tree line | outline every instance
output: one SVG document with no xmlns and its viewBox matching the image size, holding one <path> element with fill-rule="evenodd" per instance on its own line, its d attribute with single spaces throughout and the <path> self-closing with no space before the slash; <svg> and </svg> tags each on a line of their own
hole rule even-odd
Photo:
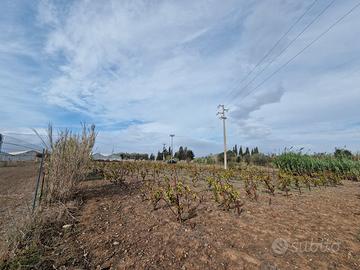
<svg viewBox="0 0 360 270">
<path fill-rule="evenodd" d="M 123 160 L 149 160 L 149 155 L 146 153 L 134 153 L 120 152 L 122 153 L 113 154 L 117 156 L 118 156 Z"/>
<path fill-rule="evenodd" d="M 236 143 L 235 145 L 232 150 L 232 151 L 235 155 L 236 156 L 242 156 L 258 154 L 260 153 L 258 147 L 255 147 L 250 150 L 249 147 L 246 147 L 244 152 L 242 147 L 241 145 L 238 151 L 238 147 Z"/>
<path fill-rule="evenodd" d="M 123 152 L 112 154 L 112 156 L 120 157 L 123 160 L 164 160 L 162 159 L 169 160 L 171 157 L 171 149 L 170 146 L 167 150 L 165 147 L 161 153 L 159 150 L 156 156 L 152 153 L 150 155 L 146 153 L 135 153 L 137 152 L 131 153 Z M 178 151 L 174 153 L 174 158 L 175 158 L 179 160 L 193 160 L 195 156 L 192 150 L 187 148 L 187 147 L 180 146 Z"/>
<path fill-rule="evenodd" d="M 248 164 L 264 165 L 270 162 L 270 157 L 260 152 L 258 147 L 251 148 L 247 147 L 243 148 L 242 146 L 238 147 L 237 143 L 232 149 L 227 151 L 227 161 L 230 162 L 245 162 Z M 224 160 L 224 153 L 222 152 L 217 155 L 217 161 L 222 163 Z"/>
<path fill-rule="evenodd" d="M 193 151 L 192 150 L 187 148 L 187 147 L 180 146 L 179 149 L 179 150 L 174 153 L 174 158 L 178 159 L 179 160 L 185 160 L 189 161 L 194 159 L 195 156 Z M 163 159 L 167 160 L 171 158 L 171 149 L 169 146 L 169 149 L 164 148 L 162 152 L 158 151 L 156 158 L 156 160 L 163 160 Z"/>
</svg>

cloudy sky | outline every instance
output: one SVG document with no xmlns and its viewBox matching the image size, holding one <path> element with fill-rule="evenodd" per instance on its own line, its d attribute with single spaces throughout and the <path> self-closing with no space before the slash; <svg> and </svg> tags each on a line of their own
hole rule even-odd
<svg viewBox="0 0 360 270">
<path fill-rule="evenodd" d="M 225 104 L 229 109 L 227 124 L 229 145 L 257 146 L 265 152 L 277 152 L 289 146 L 304 147 L 310 151 L 331 151 L 337 146 L 343 146 L 356 151 L 360 149 L 360 8 L 356 0 L 324 0 L 294 1 L 290 0 L 236 1 L 201 0 L 195 1 L 110 1 L 49 1 L 3 0 L 0 4 L 0 133 L 36 143 L 36 138 L 30 128 L 35 128 L 42 132 L 50 120 L 57 129 L 68 127 L 75 130 L 83 122 L 96 124 L 99 134 L 95 150 L 104 153 L 123 151 L 156 152 L 165 143 L 169 144 L 169 133 L 175 133 L 174 146 L 185 145 L 194 149 L 196 156 L 222 151 L 222 124 L 216 115 L 218 104 Z"/>
</svg>

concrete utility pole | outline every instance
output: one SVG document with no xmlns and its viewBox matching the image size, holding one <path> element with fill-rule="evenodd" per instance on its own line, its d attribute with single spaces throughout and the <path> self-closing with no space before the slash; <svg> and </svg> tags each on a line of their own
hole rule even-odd
<svg viewBox="0 0 360 270">
<path fill-rule="evenodd" d="M 171 159 L 173 159 L 173 138 L 175 135 L 174 134 L 170 134 L 171 140 Z"/>
<path fill-rule="evenodd" d="M 164 142 L 163 144 L 163 161 L 165 161 L 165 148 L 166 144 Z"/>
<path fill-rule="evenodd" d="M 1 133 L 0 135 L 0 153 L 2 150 L 2 146 L 4 137 Z"/>
<path fill-rule="evenodd" d="M 224 146 L 224 169 L 227 169 L 227 154 L 226 137 L 226 128 L 225 121 L 227 118 L 225 114 L 228 110 L 229 109 L 226 109 L 224 105 L 220 104 L 221 105 L 218 105 L 219 112 L 216 114 L 220 116 L 218 117 L 223 120 L 223 128 Z"/>
</svg>

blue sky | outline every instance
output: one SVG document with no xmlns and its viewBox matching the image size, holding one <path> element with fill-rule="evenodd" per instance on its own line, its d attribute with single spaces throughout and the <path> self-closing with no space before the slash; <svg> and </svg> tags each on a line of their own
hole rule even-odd
<svg viewBox="0 0 360 270">
<path fill-rule="evenodd" d="M 353 0 L 286 1 L 282 0 L 256 1 L 218 1 L 212 0 L 180 1 L 49 1 L 3 0 L 0 4 L 2 14 L 0 18 L 0 110 L 0 132 L 37 142 L 30 128 L 37 128 L 41 133 L 50 121 L 58 128 L 77 128 L 81 122 L 96 123 L 99 133 L 95 150 L 100 152 L 123 151 L 156 152 L 165 143 L 169 144 L 169 133 L 175 133 L 175 146 L 186 145 L 194 150 L 197 155 L 220 152 L 222 148 L 222 123 L 216 116 L 216 106 L 222 102 L 230 109 L 228 123 L 229 145 L 259 146 L 264 152 L 277 152 L 287 146 L 304 147 L 313 151 L 331 151 L 337 146 L 344 146 L 355 151 L 360 150 L 360 105 L 360 45 L 360 6 L 287 66 L 257 88 L 260 83 L 306 46 L 340 17 L 358 3 Z M 310 6 L 309 11 L 258 67 L 254 68 L 259 61 L 289 28 Z M 293 42 L 294 38 L 329 5 L 325 12 Z M 275 57 L 290 44 L 280 57 Z"/>
</svg>

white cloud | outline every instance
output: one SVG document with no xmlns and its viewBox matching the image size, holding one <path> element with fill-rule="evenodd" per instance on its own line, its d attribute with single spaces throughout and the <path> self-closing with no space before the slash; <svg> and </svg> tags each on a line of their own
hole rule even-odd
<svg viewBox="0 0 360 270">
<path fill-rule="evenodd" d="M 360 34 L 359 11 L 355 12 L 280 72 L 252 93 L 246 96 L 259 83 L 356 3 L 352 0 L 337 2 L 276 61 L 246 89 L 242 89 L 266 62 L 242 83 L 238 83 L 313 1 L 208 1 L 76 1 L 68 3 L 40 0 L 33 21 L 27 25 L 11 19 L 2 24 L 6 37 L 0 39 L 0 72 L 2 92 L 9 102 L 0 110 L 8 112 L 12 121 L 6 121 L 5 126 L 10 127 L 44 124 L 50 120 L 61 120 L 61 125 L 72 125 L 82 118 L 108 128 L 100 131 L 98 147 L 109 152 L 114 144 L 120 151 L 154 151 L 167 141 L 169 132 L 177 134 L 176 143 L 192 146 L 198 154 L 221 151 L 221 123 L 216 117 L 216 106 L 229 100 L 229 90 L 242 92 L 237 99 L 231 99 L 228 126 L 230 143 L 258 145 L 267 150 L 279 149 L 286 145 L 306 145 L 315 149 L 331 149 L 347 140 L 355 149 L 360 147 L 351 137 L 357 134 L 359 108 L 357 104 L 360 97 L 358 74 L 360 62 L 356 37 Z M 278 52 L 327 4 L 320 0 L 274 52 Z M 36 33 L 35 37 L 19 34 L 27 31 Z M 304 129 L 308 135 L 297 135 Z M 25 122 L 24 115 L 28 115 L 31 120 Z"/>
<path fill-rule="evenodd" d="M 235 106 L 231 111 L 231 116 L 238 120 L 248 119 L 251 113 L 256 111 L 260 109 L 264 105 L 280 102 L 281 98 L 285 92 L 285 89 L 281 86 L 277 86 L 279 87 L 266 89 L 265 91 L 257 92 L 238 102 Z"/>
</svg>

